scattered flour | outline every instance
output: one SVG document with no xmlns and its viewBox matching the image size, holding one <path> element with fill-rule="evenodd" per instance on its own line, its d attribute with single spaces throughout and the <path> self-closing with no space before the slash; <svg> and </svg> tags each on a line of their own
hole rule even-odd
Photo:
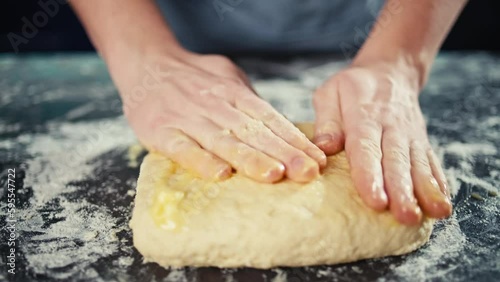
<svg viewBox="0 0 500 282">
<path fill-rule="evenodd" d="M 118 248 L 118 243 L 108 240 L 108 234 L 116 225 L 116 220 L 102 207 L 96 206 L 82 200 L 77 203 L 70 202 L 61 198 L 59 205 L 62 210 L 59 214 L 61 220 L 47 227 L 42 215 L 48 212 L 55 212 L 46 210 L 31 212 L 31 217 L 19 223 L 20 237 L 21 242 L 25 232 L 37 233 L 28 241 L 19 243 L 25 255 L 30 270 L 39 275 L 50 275 L 55 278 L 62 279 L 73 277 L 76 272 L 86 269 L 100 258 L 113 254 Z M 27 211 L 21 211 L 19 215 L 22 219 Z"/>
<path fill-rule="evenodd" d="M 287 273 L 284 271 L 280 269 L 275 269 L 272 271 L 276 273 L 276 276 L 270 281 L 273 282 L 287 282 Z"/>
<path fill-rule="evenodd" d="M 90 122 L 67 123 L 66 120 L 79 120 L 99 108 L 92 103 L 84 103 L 65 114 L 63 122 L 49 122 L 47 133 L 23 135 L 0 142 L 1 149 L 13 150 L 19 146 L 24 147 L 30 156 L 26 161 L 27 171 L 24 187 L 33 187 L 29 208 L 19 210 L 20 245 L 28 263 L 29 270 L 35 274 L 65 280 L 99 280 L 98 272 L 90 266 L 100 259 L 115 254 L 126 244 L 132 250 L 131 243 L 124 239 L 120 240 L 116 234 L 126 229 L 107 208 L 90 203 L 84 199 L 68 200 L 62 195 L 80 188 L 68 184 L 72 182 L 90 178 L 96 167 L 91 161 L 110 150 L 135 144 L 135 139 L 123 118 L 113 118 Z M 458 216 L 456 211 L 453 217 L 438 224 L 429 243 L 418 251 L 403 258 L 402 263 L 394 263 L 388 259 L 375 260 L 385 263 L 392 263 L 389 267 L 389 277 L 381 277 L 380 281 L 406 280 L 410 277 L 412 281 L 439 280 L 455 270 L 459 262 L 478 265 L 476 258 L 464 256 L 466 248 L 479 248 L 479 252 L 488 252 L 488 247 L 471 245 L 475 237 L 467 237 L 461 228 L 462 224 L 475 223 L 479 220 L 465 206 L 465 214 Z M 325 64 L 323 57 L 314 68 L 307 62 L 298 60 L 286 66 L 277 65 L 276 74 L 286 70 L 292 80 L 278 79 L 256 81 L 254 85 L 258 93 L 293 121 L 310 121 L 314 118 L 310 94 L 327 77 L 343 67 L 345 62 Z M 449 167 L 446 171 L 454 196 L 462 184 L 498 191 L 498 175 L 492 173 L 490 177 L 476 177 L 474 173 L 474 157 L 479 156 L 489 156 L 493 165 L 500 166 L 498 158 L 498 146 L 485 140 L 477 143 L 460 143 L 440 144 L 439 140 L 434 140 L 440 152 L 440 159 L 452 156 L 458 160 L 456 167 Z M 92 101 L 116 96 L 115 90 L 109 82 L 80 86 L 70 93 L 65 89 L 52 90 L 44 84 L 28 85 L 0 80 L 0 88 L 5 89 L 0 98 L 0 107 L 17 103 L 21 95 L 35 104 L 52 101 L 71 100 L 84 94 Z M 347 280 L 350 274 L 364 274 L 368 272 L 363 267 L 342 265 L 317 268 L 272 269 L 270 276 L 262 274 L 265 282 L 271 277 L 273 282 L 288 281 L 308 281 L 318 277 L 322 281 Z M 430 84 L 427 92 L 431 95 L 441 94 L 443 88 L 449 92 L 459 91 L 455 76 L 447 72 L 448 65 L 443 63 L 444 57 L 439 57 L 433 71 L 440 78 L 440 83 Z M 491 200 L 476 207 L 485 215 L 480 227 L 487 227 L 476 236 L 497 236 L 499 207 Z M 485 137 L 500 137 L 496 131 L 487 129 L 500 126 L 500 118 L 493 116 L 477 123 Z M 162 281 L 188 281 L 187 271 L 182 269 L 172 269 Z M 97 69 L 104 73 L 104 69 L 100 60 L 94 58 L 90 66 L 82 66 L 80 73 L 87 76 L 95 74 Z M 7 71 L 17 65 L 17 59 L 2 59 L 0 63 L 0 70 Z M 432 119 L 437 128 L 460 130 L 459 125 Z M 19 131 L 21 124 L 0 124 L 0 132 L 6 133 Z M 126 268 L 134 263 L 131 256 L 122 256 L 116 261 L 119 267 Z M 129 167 L 137 166 L 138 147 L 129 150 Z M 234 273 L 239 270 L 221 270 L 227 282 L 236 281 Z M 496 76 L 500 74 L 499 70 L 490 63 L 491 69 L 484 72 Z M 483 70 L 481 59 L 478 64 L 463 66 L 472 69 Z M 136 183 L 128 182 L 119 184 L 134 188 Z M 442 265 L 443 261 L 456 261 L 449 265 Z M 133 197 L 134 191 L 128 190 L 127 194 Z M 490 60 L 490 56 L 484 55 L 484 60 Z M 4 210 L 4 205 L 0 202 L 0 209 Z M 32 234 L 29 240 L 21 241 Z M 0 273 L 0 280 L 6 279 Z M 46 63 L 40 60 L 40 66 Z"/>
<path fill-rule="evenodd" d="M 455 216 L 454 217 L 446 221 L 440 229 L 436 228 L 434 232 L 434 237 L 430 243 L 416 252 L 408 256 L 402 265 L 398 266 L 393 270 L 395 275 L 401 279 L 411 277 L 412 280 L 417 281 L 431 280 L 435 278 L 443 277 L 447 273 L 455 269 L 449 267 L 441 269 L 440 267 L 440 263 L 445 257 L 447 259 L 460 256 L 466 242 L 465 236 L 462 232 Z"/>
<path fill-rule="evenodd" d="M 465 158 L 472 155 L 493 155 L 497 154 L 497 148 L 493 144 L 487 143 L 474 143 L 470 144 L 455 142 L 446 145 L 446 153 L 453 154 Z"/>
<path fill-rule="evenodd" d="M 168 271 L 170 271 L 168 275 L 164 280 L 164 281 L 169 282 L 186 282 L 188 281 L 186 275 L 185 276 L 185 271 L 181 269 L 176 269 L 172 268 Z"/>
<path fill-rule="evenodd" d="M 84 199 L 70 200 L 62 195 L 83 188 L 76 188 L 68 183 L 91 177 L 96 165 L 90 161 L 110 150 L 131 145 L 135 140 L 131 131 L 122 118 L 115 118 L 102 121 L 71 123 L 52 123 L 49 127 L 49 132 L 41 134 L 24 135 L 0 143 L 0 147 L 13 148 L 24 145 L 29 156 L 24 165 L 28 167 L 24 181 L 24 190 L 32 187 L 33 193 L 27 209 L 19 209 L 18 213 L 19 245 L 26 258 L 28 268 L 34 275 L 46 275 L 59 279 L 73 279 L 78 276 L 87 279 L 98 276 L 96 271 L 92 269 L 91 264 L 118 251 L 120 243 L 115 235 L 119 230 L 118 219 L 110 214 L 110 210 L 105 207 L 93 204 Z M 118 264 L 126 266 L 131 264 L 131 258 L 123 257 Z M 23 242 L 23 238 L 28 238 Z"/>
</svg>

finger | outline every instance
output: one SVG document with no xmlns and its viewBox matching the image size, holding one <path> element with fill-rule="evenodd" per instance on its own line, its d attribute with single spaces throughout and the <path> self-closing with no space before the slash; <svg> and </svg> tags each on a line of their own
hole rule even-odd
<svg viewBox="0 0 500 282">
<path fill-rule="evenodd" d="M 389 205 L 391 211 L 399 222 L 410 225 L 416 224 L 420 222 L 422 217 L 422 212 L 418 205 L 414 195 L 413 186 L 411 175 L 410 156 L 409 144 L 403 136 L 394 130 L 389 129 L 383 133 L 382 142 L 383 157 L 382 162 L 385 187 L 389 198 Z"/>
<path fill-rule="evenodd" d="M 253 119 L 262 121 L 264 125 L 270 129 L 274 134 L 282 139 L 292 146 L 302 151 L 316 161 L 320 167 L 325 167 L 327 162 L 326 155 L 315 145 L 298 129 L 288 120 L 268 103 L 257 96 L 249 90 L 241 88 L 237 91 L 244 92 L 239 94 L 235 102 L 235 107 Z"/>
<path fill-rule="evenodd" d="M 380 211 L 386 209 L 388 204 L 387 196 L 384 190 L 381 164 L 382 154 L 380 146 L 381 138 L 381 128 L 367 123 L 346 130 L 346 144 L 345 144 L 347 156 L 350 164 L 353 181 L 360 196 L 367 205 L 372 208 Z"/>
<path fill-rule="evenodd" d="M 425 148 L 419 142 L 415 141 L 411 145 L 411 170 L 415 193 L 418 202 L 423 211 L 427 216 L 435 218 L 443 218 L 449 216 L 451 213 L 452 206 L 450 201 L 440 189 L 440 187 L 433 174 Z"/>
<path fill-rule="evenodd" d="M 315 131 L 314 143 L 328 155 L 336 154 L 342 150 L 344 146 L 345 138 L 341 125 L 342 123 L 341 113 L 339 103 L 339 97 L 337 94 L 337 89 L 325 87 L 318 89 L 314 96 L 313 100 L 316 114 Z"/>
<path fill-rule="evenodd" d="M 218 157 L 203 149 L 194 141 L 179 130 L 171 128 L 162 128 L 157 131 L 156 136 L 156 144 L 155 149 L 178 163 L 183 167 L 193 171 L 204 178 L 218 180 L 226 179 L 232 175 L 232 169 L 229 164 Z"/>
<path fill-rule="evenodd" d="M 189 122 L 184 125 L 186 133 L 198 142 L 202 147 L 218 156 L 229 163 L 239 172 L 249 177 L 258 181 L 271 183 L 279 180 L 284 177 L 285 168 L 282 163 L 251 147 L 237 139 L 228 129 L 224 130 L 210 121 L 204 119 L 193 122 Z"/>
<path fill-rule="evenodd" d="M 430 150 L 427 150 L 427 155 L 432 172 L 433 175 L 437 181 L 442 192 L 450 201 L 451 199 L 448 183 L 439 160 L 432 149 L 428 149 Z"/>
<path fill-rule="evenodd" d="M 277 160 L 284 164 L 286 168 L 286 176 L 293 180 L 300 182 L 305 182 L 310 181 L 319 175 L 319 167 L 317 162 L 302 151 L 292 146 L 276 135 L 260 121 L 254 119 L 250 117 L 226 103 L 219 103 L 218 108 L 212 111 L 217 114 L 212 114 L 212 120 L 220 126 L 224 126 L 233 131 L 239 140 Z"/>
</svg>

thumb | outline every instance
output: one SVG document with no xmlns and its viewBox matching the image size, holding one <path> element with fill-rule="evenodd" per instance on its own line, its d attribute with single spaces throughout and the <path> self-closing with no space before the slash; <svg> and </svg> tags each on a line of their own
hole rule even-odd
<svg viewBox="0 0 500 282">
<path fill-rule="evenodd" d="M 313 142 L 328 155 L 333 155 L 343 150 L 344 146 L 345 138 L 342 127 L 342 119 L 340 105 L 340 98 L 338 94 L 338 90 L 337 83 L 333 83 L 329 84 L 326 84 L 316 90 L 313 100 L 316 115 L 315 128 L 315 132 Z"/>
</svg>

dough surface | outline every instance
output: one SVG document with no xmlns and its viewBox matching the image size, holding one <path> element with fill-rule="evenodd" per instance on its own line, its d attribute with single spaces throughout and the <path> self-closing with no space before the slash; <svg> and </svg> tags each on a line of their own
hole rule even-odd
<svg viewBox="0 0 500 282">
<path fill-rule="evenodd" d="M 199 179 L 163 156 L 151 153 L 145 157 L 141 167 L 132 219 L 130 225 L 133 231 L 134 245 L 147 261 L 156 262 L 164 267 L 197 266 L 244 267 L 268 268 L 278 266 L 300 266 L 349 262 L 362 259 L 404 254 L 412 251 L 427 242 L 431 233 L 434 220 L 425 218 L 419 226 L 410 227 L 399 224 L 389 212 L 377 213 L 365 206 L 353 186 L 344 152 L 328 158 L 328 165 L 318 179 L 310 183 L 300 184 L 287 180 L 274 184 L 258 183 L 236 173 L 230 179 L 220 182 L 211 182 Z M 298 127 L 308 135 L 312 130 L 312 126 L 308 124 Z"/>
</svg>

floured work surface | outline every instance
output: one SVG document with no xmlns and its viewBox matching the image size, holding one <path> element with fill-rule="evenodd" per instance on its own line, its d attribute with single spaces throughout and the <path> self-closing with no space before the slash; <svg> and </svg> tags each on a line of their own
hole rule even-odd
<svg viewBox="0 0 500 282">
<path fill-rule="evenodd" d="M 427 119 L 431 141 L 438 150 L 452 188 L 454 212 L 452 216 L 435 224 L 429 243 L 408 255 L 366 260 L 345 264 L 308 267 L 276 268 L 268 270 L 247 268 L 229 269 L 189 267 L 176 270 L 164 268 L 155 263 L 143 263 L 143 256 L 133 247 L 132 232 L 128 226 L 133 206 L 135 188 L 139 169 L 132 166 L 127 156 L 128 147 L 136 142 L 132 132 L 121 115 L 119 99 L 101 59 L 94 54 L 73 54 L 21 57 L 8 55 L 0 56 L 0 82 L 4 90 L 0 96 L 0 170 L 16 169 L 16 276 L 8 275 L 6 263 L 0 269 L 0 281 L 110 281 L 236 281 L 241 282 L 322 281 L 493 281 L 500 276 L 498 265 L 500 254 L 500 197 L 491 194 L 498 189 L 500 170 L 500 118 L 497 113 L 500 106 L 500 55 L 458 52 L 451 54 L 442 54 L 437 58 L 428 85 L 420 97 L 422 108 Z M 254 86 L 258 93 L 293 121 L 313 119 L 310 96 L 312 89 L 346 64 L 330 56 L 322 55 L 317 57 L 304 57 L 282 61 L 254 58 L 239 60 L 255 79 Z M 8 255 L 11 247 L 7 245 L 9 232 L 4 230 L 0 244 L 0 253 Z M 0 198 L 0 210 L 7 211 L 7 198 Z M 2 173 L 0 184 L 8 178 Z M 0 217 L 5 222 L 5 211 Z"/>
</svg>

